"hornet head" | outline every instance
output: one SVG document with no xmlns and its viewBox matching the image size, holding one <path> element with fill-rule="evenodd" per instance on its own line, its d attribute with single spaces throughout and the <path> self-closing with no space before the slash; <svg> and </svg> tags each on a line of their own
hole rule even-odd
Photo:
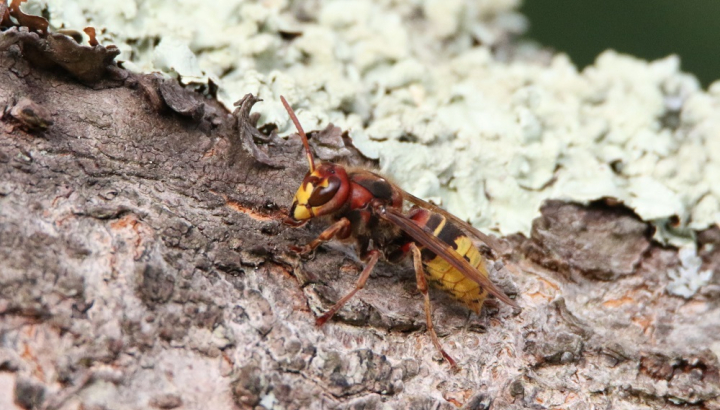
<svg viewBox="0 0 720 410">
<path fill-rule="evenodd" d="M 303 180 L 301 185 L 294 197 L 293 203 L 285 222 L 290 225 L 299 226 L 311 218 L 330 214 L 340 209 L 347 201 L 350 191 L 350 183 L 345 169 L 340 165 L 329 163 L 323 163 L 316 168 L 306 135 L 293 111 L 282 95 L 281 100 L 296 127 L 304 145 L 310 169 Z"/>
</svg>

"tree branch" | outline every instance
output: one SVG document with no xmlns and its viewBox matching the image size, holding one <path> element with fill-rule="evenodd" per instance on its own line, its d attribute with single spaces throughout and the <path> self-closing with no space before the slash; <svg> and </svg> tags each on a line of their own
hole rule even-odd
<svg viewBox="0 0 720 410">
<path fill-rule="evenodd" d="M 530 238 L 511 238 L 516 251 L 508 272 L 495 272 L 495 282 L 505 289 L 517 289 L 522 312 L 516 315 L 508 306 L 490 307 L 478 318 L 439 292 L 432 293 L 436 326 L 443 343 L 462 369 L 455 373 L 440 359 L 424 329 L 423 300 L 416 290 L 411 267 L 380 264 L 365 288 L 323 328 L 314 327 L 314 316 L 351 289 L 362 267 L 348 248 L 321 246 L 312 260 L 299 260 L 287 248 L 306 243 L 325 227 L 320 220 L 300 229 L 285 228 L 279 220 L 307 169 L 298 139 L 259 138 L 246 104 L 233 117 L 217 103 L 148 77 L 121 76 L 88 89 L 62 72 L 43 71 L 24 61 L 17 44 L 5 47 L 0 60 L 0 99 L 9 109 L 24 97 L 51 114 L 44 127 L 29 127 L 22 116 L 4 115 L 0 130 L 0 392 L 2 408 L 248 408 L 256 406 L 283 408 L 453 408 L 458 403 L 470 408 L 613 408 L 674 407 L 720 408 L 717 349 L 720 320 L 716 285 L 709 285 L 689 301 L 666 294 L 667 270 L 680 266 L 677 252 L 651 242 L 647 224 L 625 209 L 602 204 L 587 207 L 558 203 L 546 204 Z M 315 137 L 321 157 L 367 164 L 334 126 Z M 703 255 L 705 266 L 717 267 L 720 256 L 718 236 L 709 231 L 702 237 L 717 246 Z"/>
</svg>

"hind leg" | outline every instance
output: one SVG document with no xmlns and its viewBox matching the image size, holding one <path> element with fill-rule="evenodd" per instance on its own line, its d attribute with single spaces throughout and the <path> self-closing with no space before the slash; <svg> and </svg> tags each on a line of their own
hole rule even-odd
<svg viewBox="0 0 720 410">
<path fill-rule="evenodd" d="M 441 354 L 449 363 L 453 368 L 457 368 L 457 365 L 454 359 L 447 354 L 443 348 L 435 332 L 432 320 L 432 312 L 428 289 L 428 284 L 425 276 L 425 272 L 422 263 L 422 257 L 419 248 L 412 242 L 411 247 L 413 255 L 413 259 L 416 276 L 418 290 L 423 294 L 424 300 L 424 305 L 427 325 L 427 329 L 430 334 L 433 343 Z"/>
</svg>

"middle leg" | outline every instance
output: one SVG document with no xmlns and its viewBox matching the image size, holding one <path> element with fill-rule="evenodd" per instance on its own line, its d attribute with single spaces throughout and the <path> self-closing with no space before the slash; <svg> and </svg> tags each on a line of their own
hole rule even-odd
<svg viewBox="0 0 720 410">
<path fill-rule="evenodd" d="M 321 326 L 335 314 L 349 300 L 354 296 L 356 292 L 363 288 L 381 254 L 379 250 L 372 250 L 367 253 L 370 257 L 368 262 L 364 268 L 354 288 L 347 294 L 343 297 L 324 314 L 316 319 L 316 325 Z"/>
</svg>

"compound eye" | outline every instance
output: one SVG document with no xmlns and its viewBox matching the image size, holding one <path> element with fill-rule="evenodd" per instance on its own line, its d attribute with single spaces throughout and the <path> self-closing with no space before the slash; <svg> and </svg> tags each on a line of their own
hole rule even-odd
<svg viewBox="0 0 720 410">
<path fill-rule="evenodd" d="M 308 200 L 308 205 L 312 207 L 318 207 L 323 205 L 330 201 L 340 188 L 341 182 L 340 178 L 335 176 L 331 176 L 327 178 L 328 184 L 326 187 L 315 187 Z"/>
<path fill-rule="evenodd" d="M 303 180 L 303 189 L 306 189 L 307 184 L 312 184 L 310 185 L 316 186 L 320 184 L 321 183 L 321 179 L 316 176 L 311 175 L 308 173 Z"/>
</svg>

